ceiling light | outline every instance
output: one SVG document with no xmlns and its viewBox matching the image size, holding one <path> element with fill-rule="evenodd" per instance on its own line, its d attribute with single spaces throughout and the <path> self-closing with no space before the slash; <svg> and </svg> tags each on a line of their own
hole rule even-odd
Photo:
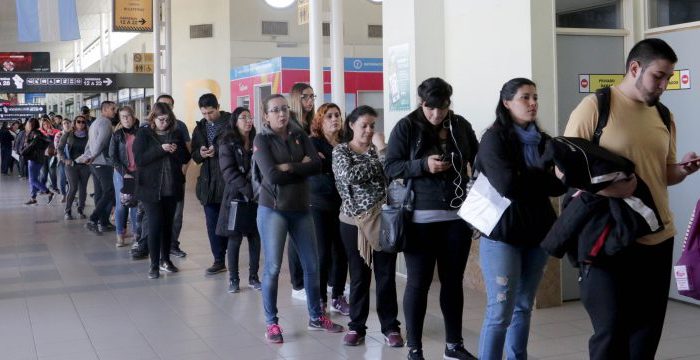
<svg viewBox="0 0 700 360">
<path fill-rule="evenodd" d="M 266 3 L 270 6 L 276 8 L 284 8 L 288 7 L 293 4 L 296 0 L 265 0 Z"/>
<path fill-rule="evenodd" d="M 382 0 L 367 0 L 375 4 L 381 4 L 382 2 Z"/>
</svg>

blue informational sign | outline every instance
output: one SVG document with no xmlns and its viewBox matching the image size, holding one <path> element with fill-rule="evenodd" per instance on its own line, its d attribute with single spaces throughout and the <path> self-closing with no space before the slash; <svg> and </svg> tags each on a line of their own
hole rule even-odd
<svg viewBox="0 0 700 360">
<path fill-rule="evenodd" d="M 234 80 L 278 72 L 282 70 L 309 70 L 309 57 L 278 57 L 264 61 L 235 68 L 231 70 L 231 80 Z M 344 68 L 345 72 L 383 72 L 383 59 L 379 58 L 344 58 Z M 324 67 L 323 70 L 330 70 L 330 67 Z"/>
</svg>

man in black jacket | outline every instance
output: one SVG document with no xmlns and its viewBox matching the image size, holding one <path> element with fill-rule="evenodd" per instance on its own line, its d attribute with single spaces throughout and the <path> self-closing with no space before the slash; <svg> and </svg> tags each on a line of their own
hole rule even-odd
<svg viewBox="0 0 700 360">
<path fill-rule="evenodd" d="M 206 274 L 211 275 L 226 271 L 225 260 L 227 237 L 218 236 L 215 232 L 225 184 L 219 165 L 218 154 L 218 144 L 217 139 L 225 133 L 229 122 L 230 113 L 219 110 L 219 102 L 214 94 L 208 93 L 200 96 L 198 104 L 203 117 L 197 124 L 192 135 L 192 158 L 197 164 L 201 164 L 200 172 L 196 186 L 196 195 L 204 209 L 208 236 L 214 260 L 212 266 L 206 269 Z"/>
<path fill-rule="evenodd" d="M 674 226 L 669 204 L 667 187 L 681 182 L 700 167 L 696 153 L 687 153 L 679 164 L 676 158 L 675 121 L 667 128 L 655 106 L 673 74 L 677 56 L 671 47 L 661 39 L 642 40 L 632 48 L 626 62 L 626 73 L 621 84 L 612 87 L 608 123 L 603 129 L 599 145 L 634 162 L 636 175 L 648 185 L 663 223 L 664 230 L 638 238 L 634 244 L 599 263 L 585 266 L 580 279 L 581 297 L 593 325 L 594 333 L 589 342 L 590 359 L 653 359 L 662 333 L 670 284 L 672 266 Z M 564 135 L 592 140 L 598 119 L 598 102 L 594 94 L 585 98 L 572 113 Z M 596 194 L 623 199 L 633 194 L 637 186 L 636 176 L 614 182 Z"/>
</svg>

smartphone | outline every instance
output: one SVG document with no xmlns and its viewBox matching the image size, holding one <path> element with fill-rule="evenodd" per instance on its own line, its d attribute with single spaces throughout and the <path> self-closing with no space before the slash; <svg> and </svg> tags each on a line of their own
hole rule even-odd
<svg viewBox="0 0 700 360">
<path fill-rule="evenodd" d="M 684 166 L 694 162 L 698 162 L 700 161 L 700 157 L 695 157 L 697 158 L 690 159 L 690 160 L 678 163 L 678 165 Z"/>
</svg>

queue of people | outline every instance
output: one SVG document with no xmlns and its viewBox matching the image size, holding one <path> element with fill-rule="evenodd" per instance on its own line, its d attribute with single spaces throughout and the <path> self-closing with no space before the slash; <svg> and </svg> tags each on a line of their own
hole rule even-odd
<svg viewBox="0 0 700 360">
<path fill-rule="evenodd" d="M 21 133 L 18 124 L 0 129 L 3 174 L 10 171 L 7 155 L 19 143 L 20 162 L 26 161 L 31 206 L 41 193 L 50 203 L 57 192 L 65 195 L 65 220 L 72 220 L 76 193 L 78 218 L 88 218 L 87 229 L 98 235 L 115 229 L 118 248 L 134 238 L 133 258 L 150 256 L 149 279 L 179 270 L 169 256 L 186 257 L 177 240 L 181 228 L 186 172 L 190 159 L 200 165 L 195 194 L 202 205 L 213 262 L 204 274 L 213 275 L 228 270 L 228 293 L 240 293 L 239 252 L 244 236 L 248 243 L 248 287 L 261 291 L 267 342 L 284 343 L 277 304 L 279 275 L 287 243 L 293 297 L 306 300 L 309 331 L 344 332 L 344 345 L 361 346 L 366 338 L 372 273 L 376 283 L 376 310 L 387 347 L 408 347 L 407 359 L 425 360 L 422 340 L 429 294 L 436 267 L 440 286 L 440 303 L 445 331 L 443 359 L 477 359 L 463 343 L 464 275 L 473 239 L 479 241 L 479 261 L 486 290 L 486 303 L 478 350 L 479 359 L 526 359 L 531 315 L 549 254 L 540 246 L 558 217 L 550 199 L 568 192 L 562 172 L 543 157 L 552 138 L 538 125 L 538 91 L 532 79 L 514 78 L 503 84 L 495 108 L 495 119 L 479 140 L 469 120 L 451 110 L 453 89 L 443 78 L 426 78 L 417 88 L 418 106 L 397 123 L 387 141 L 375 128 L 378 113 L 369 106 L 359 106 L 344 118 L 339 106 L 328 102 L 315 109 L 313 88 L 306 84 L 295 84 L 289 102 L 283 94 L 273 94 L 262 100 L 262 127 L 256 130 L 250 110 L 239 106 L 231 113 L 221 110 L 215 94 L 203 94 L 198 103 L 202 116 L 189 137 L 185 124 L 174 117 L 172 96 L 161 95 L 142 125 L 132 110 L 105 100 L 90 127 L 84 114 L 55 126 L 49 118 L 29 120 Z M 663 326 L 670 275 L 674 231 L 667 188 L 700 169 L 696 153 L 685 154 L 679 164 L 676 158 L 674 121 L 664 127 L 656 107 L 677 62 L 675 53 L 663 40 L 646 39 L 634 46 L 627 59 L 627 72 L 621 84 L 612 88 L 611 120 L 602 133 L 597 130 L 598 104 L 595 94 L 584 99 L 572 114 L 565 134 L 599 142 L 602 147 L 631 160 L 637 167 L 636 174 L 615 182 L 597 193 L 601 197 L 626 198 L 637 188 L 637 176 L 647 183 L 663 223 L 662 229 L 613 254 L 582 264 L 581 297 L 595 329 L 588 346 L 591 359 L 653 359 Z M 402 248 L 408 274 L 403 299 L 406 341 L 401 332 L 395 274 L 398 254 L 381 248 L 378 226 L 390 183 L 397 180 L 410 185 L 412 200 Z M 459 215 L 475 175 L 487 177 L 490 187 L 509 202 L 488 233 L 476 230 Z M 93 175 L 95 207 L 89 217 L 84 214 L 88 178 Z M 349 317 L 348 330 L 330 318 L 330 311 Z M 344 293 L 348 270 L 350 278 L 349 302 Z M 116 226 L 109 220 L 113 208 Z M 261 249 L 264 260 L 259 277 Z"/>
</svg>

